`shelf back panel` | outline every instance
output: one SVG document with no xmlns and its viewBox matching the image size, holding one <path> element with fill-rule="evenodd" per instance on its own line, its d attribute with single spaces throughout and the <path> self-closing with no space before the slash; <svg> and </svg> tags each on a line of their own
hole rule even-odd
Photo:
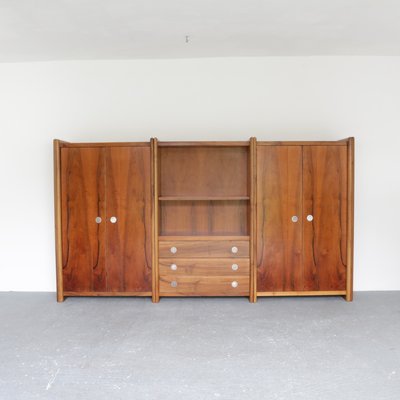
<svg viewBox="0 0 400 400">
<path fill-rule="evenodd" d="M 245 200 L 240 200 L 236 201 L 184 201 L 164 202 L 160 204 L 160 235 L 187 235 L 191 236 L 204 235 L 236 235 L 241 236 L 249 234 L 248 213 L 249 203 Z"/>
<path fill-rule="evenodd" d="M 248 147 L 161 147 L 159 151 L 160 196 L 248 196 L 249 164 L 249 151 Z"/>
</svg>

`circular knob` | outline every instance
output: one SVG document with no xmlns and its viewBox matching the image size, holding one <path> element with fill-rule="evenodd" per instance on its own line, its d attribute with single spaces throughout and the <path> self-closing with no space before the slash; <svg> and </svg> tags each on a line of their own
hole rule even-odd
<svg viewBox="0 0 400 400">
<path fill-rule="evenodd" d="M 292 216 L 291 220 L 293 220 L 291 221 L 295 223 L 298 222 L 298 218 L 295 214 L 295 216 Z"/>
<path fill-rule="evenodd" d="M 232 267 L 231 267 L 233 271 L 237 271 L 239 267 L 238 264 L 232 264 Z"/>
<path fill-rule="evenodd" d="M 238 287 L 238 282 L 237 281 L 233 281 L 231 284 L 232 287 L 234 288 Z"/>
<path fill-rule="evenodd" d="M 99 224 L 102 222 L 102 218 L 100 217 L 96 217 L 95 220 L 96 223 Z"/>
<path fill-rule="evenodd" d="M 306 219 L 308 219 L 306 220 L 310 222 L 313 221 L 313 215 L 307 215 Z"/>
<path fill-rule="evenodd" d="M 114 224 L 115 223 L 117 222 L 117 218 L 114 216 L 113 215 L 110 219 L 110 222 Z"/>
<path fill-rule="evenodd" d="M 171 264 L 170 268 L 172 269 L 170 270 L 176 271 L 177 269 L 177 265 L 175 264 Z"/>
<path fill-rule="evenodd" d="M 238 247 L 234 246 L 231 248 L 231 252 L 234 254 L 238 253 Z"/>
<path fill-rule="evenodd" d="M 171 287 L 172 287 L 176 288 L 178 285 L 177 281 L 172 281 L 171 283 Z"/>
<path fill-rule="evenodd" d="M 170 248 L 170 252 L 173 254 L 175 254 L 177 252 L 177 248 L 174 246 Z"/>
</svg>

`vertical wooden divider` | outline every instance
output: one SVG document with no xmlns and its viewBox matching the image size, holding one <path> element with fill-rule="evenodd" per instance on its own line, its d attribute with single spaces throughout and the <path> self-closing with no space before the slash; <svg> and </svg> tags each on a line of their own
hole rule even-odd
<svg viewBox="0 0 400 400">
<path fill-rule="evenodd" d="M 250 302 L 255 303 L 257 300 L 257 275 L 256 256 L 257 258 L 256 245 L 257 242 L 256 237 L 256 223 L 257 219 L 256 210 L 256 200 L 257 196 L 256 191 L 256 178 L 257 166 L 256 162 L 257 148 L 257 141 L 255 137 L 251 137 L 250 140 Z"/>
<path fill-rule="evenodd" d="M 347 181 L 348 198 L 347 221 L 347 266 L 346 289 L 346 301 L 353 301 L 353 270 L 354 248 L 353 250 L 354 242 L 354 138 L 352 137 L 348 139 L 347 148 L 347 174 L 348 172 Z"/>
<path fill-rule="evenodd" d="M 158 193 L 159 189 L 158 178 L 158 142 L 157 138 L 151 138 L 151 148 L 152 186 L 152 249 L 152 303 L 159 303 L 159 277 L 158 254 L 158 249 L 159 219 L 158 212 L 159 208 L 158 199 L 159 195 Z"/>
<path fill-rule="evenodd" d="M 60 163 L 61 157 L 61 149 L 60 140 L 56 139 L 53 142 L 53 151 L 54 173 L 54 207 L 55 229 L 55 246 L 56 268 L 57 299 L 58 302 L 63 302 L 64 300 L 63 286 L 62 263 L 62 253 L 61 218 L 61 167 Z"/>
</svg>

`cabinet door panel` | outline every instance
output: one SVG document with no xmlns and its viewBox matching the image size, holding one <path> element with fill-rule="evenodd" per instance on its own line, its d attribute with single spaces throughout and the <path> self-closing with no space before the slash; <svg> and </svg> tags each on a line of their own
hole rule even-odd
<svg viewBox="0 0 400 400">
<path fill-rule="evenodd" d="M 106 149 L 107 214 L 107 248 L 106 252 L 107 258 L 106 264 L 108 279 L 108 291 L 131 291 L 144 292 L 151 291 L 151 189 L 150 166 L 150 147 L 140 146 L 136 147 L 110 147 Z M 115 224 L 110 222 L 111 217 L 117 217 Z"/>
<path fill-rule="evenodd" d="M 346 290 L 346 268 L 347 194 L 347 146 L 303 146 L 303 194 L 304 228 L 303 232 L 304 238 L 303 246 L 305 290 Z M 308 214 L 313 217 L 313 221 L 307 221 Z"/>
<path fill-rule="evenodd" d="M 61 153 L 61 204 L 63 285 L 65 291 L 78 292 L 84 291 L 89 292 L 103 291 L 106 287 L 105 252 L 105 169 L 104 148 L 62 148 Z M 96 217 L 103 217 L 101 224 L 96 223 Z"/>
<path fill-rule="evenodd" d="M 302 198 L 301 192 L 302 188 L 302 146 L 258 146 L 257 151 L 257 292 L 284 291 L 293 291 L 302 290 L 303 286 L 302 261 Z M 293 215 L 298 217 L 298 222 L 292 222 Z"/>
</svg>

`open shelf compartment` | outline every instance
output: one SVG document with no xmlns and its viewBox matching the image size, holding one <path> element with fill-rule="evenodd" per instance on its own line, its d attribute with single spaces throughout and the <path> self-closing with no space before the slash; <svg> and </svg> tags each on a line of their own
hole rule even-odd
<svg viewBox="0 0 400 400">
<path fill-rule="evenodd" d="M 250 206 L 249 173 L 249 146 L 183 146 L 159 147 L 159 236 L 248 236 L 250 228 L 249 219 Z"/>
</svg>

